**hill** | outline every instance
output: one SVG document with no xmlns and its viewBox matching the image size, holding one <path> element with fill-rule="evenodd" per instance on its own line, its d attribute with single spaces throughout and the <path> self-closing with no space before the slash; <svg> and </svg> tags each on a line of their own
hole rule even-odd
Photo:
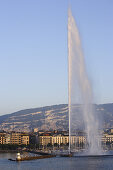
<svg viewBox="0 0 113 170">
<path fill-rule="evenodd" d="M 57 105 L 42 107 L 38 108 L 28 109 L 23 110 L 9 114 L 0 116 L 0 125 L 1 129 L 8 130 L 25 131 L 29 131 L 34 128 L 38 128 L 40 130 L 44 130 L 42 129 L 49 130 L 55 129 L 62 130 L 67 130 L 68 128 L 68 105 L 66 104 L 59 104 L 61 105 Z M 100 123 L 104 125 L 103 126 L 104 129 L 109 128 L 113 128 L 113 104 L 111 103 L 112 104 L 107 104 L 95 105 L 95 109 L 97 113 L 100 120 Z M 80 125 L 81 122 L 74 122 L 79 125 Z M 79 109 L 77 112 L 79 113 Z"/>
</svg>

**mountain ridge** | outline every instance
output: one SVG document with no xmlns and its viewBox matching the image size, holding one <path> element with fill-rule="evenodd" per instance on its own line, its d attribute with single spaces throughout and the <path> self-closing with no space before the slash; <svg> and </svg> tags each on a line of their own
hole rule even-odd
<svg viewBox="0 0 113 170">
<path fill-rule="evenodd" d="M 58 105 L 47 106 L 35 108 L 25 109 L 17 111 L 16 112 L 0 116 L 0 125 L 1 129 L 6 130 L 27 131 L 31 131 L 33 128 L 37 128 L 40 130 L 55 130 L 53 129 L 62 130 L 68 130 L 68 105 L 66 104 L 56 104 Z M 113 103 L 108 103 L 104 104 L 94 104 L 96 112 L 99 116 L 99 119 L 102 119 L 103 124 L 103 128 L 112 128 L 113 126 Z M 79 113 L 81 111 L 77 111 L 79 115 Z M 82 122 L 78 122 L 78 126 L 80 123 Z M 75 123 L 77 123 L 76 121 Z"/>
</svg>

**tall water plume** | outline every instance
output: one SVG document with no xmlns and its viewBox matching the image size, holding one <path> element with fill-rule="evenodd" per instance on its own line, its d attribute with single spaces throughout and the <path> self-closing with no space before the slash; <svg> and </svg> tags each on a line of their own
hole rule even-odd
<svg viewBox="0 0 113 170">
<path fill-rule="evenodd" d="M 68 11 L 68 74 L 69 100 L 69 152 L 75 149 L 72 143 L 72 136 L 76 135 L 77 129 L 81 130 L 85 129 L 86 135 L 87 135 L 88 147 L 88 153 L 91 154 L 100 154 L 100 150 L 98 130 L 98 120 L 95 114 L 93 106 L 93 100 L 92 89 L 90 81 L 89 81 L 85 66 L 84 57 L 82 50 L 82 48 L 79 34 L 75 21 L 73 17 L 70 8 Z M 75 123 L 76 120 L 76 125 Z"/>
</svg>

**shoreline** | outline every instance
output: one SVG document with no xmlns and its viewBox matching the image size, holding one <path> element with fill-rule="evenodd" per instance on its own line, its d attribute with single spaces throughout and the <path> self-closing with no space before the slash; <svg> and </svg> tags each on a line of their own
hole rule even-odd
<svg viewBox="0 0 113 170">
<path fill-rule="evenodd" d="M 24 151 L 18 150 L 0 150 L 0 153 L 16 153 L 21 152 L 22 153 Z"/>
</svg>

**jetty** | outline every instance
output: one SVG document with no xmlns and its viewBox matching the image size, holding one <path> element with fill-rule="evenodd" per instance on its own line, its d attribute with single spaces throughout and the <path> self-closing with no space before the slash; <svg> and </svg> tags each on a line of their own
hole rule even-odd
<svg viewBox="0 0 113 170">
<path fill-rule="evenodd" d="M 31 156 L 24 156 L 19 154 L 21 153 L 17 153 L 16 159 L 11 159 L 11 158 L 7 160 L 14 161 L 26 161 L 30 160 L 43 159 L 47 158 L 60 157 L 70 157 L 74 156 L 70 153 L 71 154 L 67 153 L 59 153 L 61 154 L 54 153 L 50 153 L 40 152 L 34 151 L 30 151 L 30 153 L 36 154 L 38 155 L 33 156 L 29 155 Z"/>
<path fill-rule="evenodd" d="M 16 158 L 16 161 L 20 161 L 33 160 L 38 159 L 51 158 L 56 156 L 50 155 L 44 155 L 42 156 L 28 156 L 20 158 L 21 159 Z"/>
<path fill-rule="evenodd" d="M 14 161 L 24 161 L 31 160 L 42 159 L 49 158 L 56 157 L 56 155 L 45 155 L 31 156 L 25 156 L 23 157 L 19 154 L 21 153 L 17 153 L 17 155 L 16 159 L 9 159 L 7 160 Z"/>
</svg>

